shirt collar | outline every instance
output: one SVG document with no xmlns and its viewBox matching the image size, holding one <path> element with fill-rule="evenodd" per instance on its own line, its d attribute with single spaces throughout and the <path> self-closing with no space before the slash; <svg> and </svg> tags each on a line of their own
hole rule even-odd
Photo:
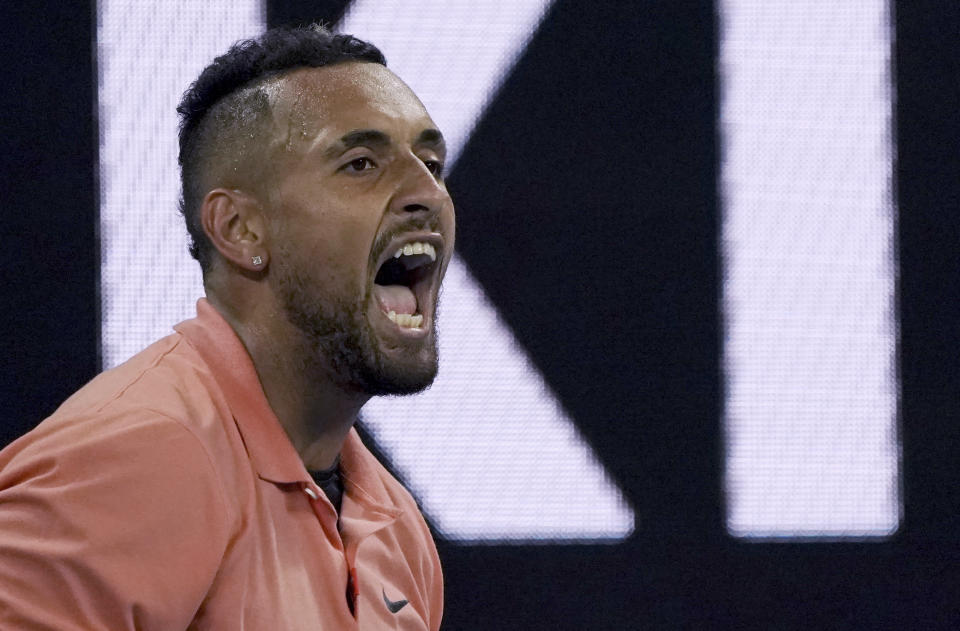
<svg viewBox="0 0 960 631">
<path fill-rule="evenodd" d="M 197 318 L 182 322 L 174 327 L 195 348 L 207 365 L 224 394 L 241 435 L 248 454 L 260 478 L 275 483 L 311 483 L 312 479 L 282 426 L 267 401 L 251 358 L 231 326 L 205 298 L 197 301 Z M 341 451 L 341 469 L 345 486 L 352 500 L 390 520 L 400 514 L 377 472 L 381 466 L 363 444 L 355 430 L 351 429 Z"/>
<path fill-rule="evenodd" d="M 276 483 L 306 482 L 311 479 L 285 431 L 269 405 L 250 356 L 231 326 L 207 300 L 201 298 L 197 304 L 197 318 L 177 324 L 174 329 L 183 335 L 204 360 L 224 394 L 253 465 L 261 478 Z"/>
</svg>

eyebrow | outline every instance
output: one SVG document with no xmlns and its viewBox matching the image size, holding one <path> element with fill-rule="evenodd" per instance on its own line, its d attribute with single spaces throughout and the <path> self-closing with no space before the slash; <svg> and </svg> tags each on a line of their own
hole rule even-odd
<svg viewBox="0 0 960 631">
<path fill-rule="evenodd" d="M 384 147 L 390 145 L 391 141 L 390 136 L 381 131 L 370 129 L 353 130 L 343 136 L 324 153 L 331 157 L 358 146 L 377 147 Z M 414 145 L 426 145 L 441 149 L 445 147 L 444 137 L 440 131 L 435 129 L 424 129 L 415 140 Z"/>
<path fill-rule="evenodd" d="M 414 144 L 419 145 L 427 145 L 439 148 L 445 148 L 445 141 L 441 132 L 436 129 L 426 129 L 420 133 Z"/>
<path fill-rule="evenodd" d="M 342 152 L 358 146 L 379 147 L 388 146 L 391 141 L 388 135 L 380 131 L 366 129 L 368 130 L 357 130 L 349 132 L 342 137 L 325 152 L 328 156 L 334 156 Z"/>
</svg>

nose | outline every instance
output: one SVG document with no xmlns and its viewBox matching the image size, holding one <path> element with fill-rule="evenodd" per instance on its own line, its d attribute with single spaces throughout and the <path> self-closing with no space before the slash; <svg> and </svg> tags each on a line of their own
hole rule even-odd
<svg viewBox="0 0 960 631">
<path fill-rule="evenodd" d="M 438 214 L 445 204 L 450 203 L 450 198 L 445 186 L 429 169 L 425 163 L 415 156 L 411 156 L 402 167 L 402 175 L 397 193 L 393 201 L 393 209 L 399 213 L 422 213 L 432 215 Z"/>
</svg>

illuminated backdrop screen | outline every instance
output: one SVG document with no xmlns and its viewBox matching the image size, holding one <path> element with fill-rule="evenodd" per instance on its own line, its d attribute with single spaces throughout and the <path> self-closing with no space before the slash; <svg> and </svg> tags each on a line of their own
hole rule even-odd
<svg viewBox="0 0 960 631">
<path fill-rule="evenodd" d="M 896 285 L 897 269 L 893 183 L 892 25 L 886 0 L 846 3 L 723 0 L 719 4 L 720 36 L 721 238 L 723 288 L 727 525 L 733 535 L 749 537 L 805 537 L 884 536 L 896 531 L 900 520 Z"/>
<path fill-rule="evenodd" d="M 894 209 L 891 193 L 892 156 L 889 12 L 884 1 L 831 5 L 809 2 L 769 3 L 726 0 L 718 3 L 721 166 L 720 170 L 723 340 L 721 363 L 725 380 L 725 480 L 728 531 L 739 537 L 861 537 L 889 535 L 899 524 Z M 372 401 L 363 412 L 364 425 L 445 538 L 462 542 L 617 542 L 630 535 L 643 508 L 631 506 L 501 316 L 461 260 L 455 259 L 448 274 L 441 312 L 441 375 L 433 389 L 418 397 Z M 103 0 L 98 8 L 103 360 L 106 368 L 120 363 L 190 315 L 202 291 L 197 264 L 187 255 L 186 234 L 177 211 L 176 102 L 202 67 L 234 41 L 264 30 L 264 6 L 256 0 L 189 2 Z M 517 2 L 359 2 L 352 3 L 338 28 L 371 40 L 383 49 L 391 68 L 414 88 L 450 141 L 454 163 L 551 5 L 548 0 Z"/>
</svg>

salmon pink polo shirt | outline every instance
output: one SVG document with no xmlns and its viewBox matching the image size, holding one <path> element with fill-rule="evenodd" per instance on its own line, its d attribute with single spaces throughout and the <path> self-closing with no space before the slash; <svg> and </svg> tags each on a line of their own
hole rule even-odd
<svg viewBox="0 0 960 631">
<path fill-rule="evenodd" d="M 0 629 L 60 631 L 131 631 L 216 630 L 224 631 L 437 630 L 442 612 L 442 575 L 434 542 L 413 498 L 367 450 L 352 430 L 339 457 L 344 487 L 339 523 L 335 509 L 311 478 L 266 400 L 250 357 L 231 327 L 207 301 L 199 300 L 197 317 L 175 327 L 175 333 L 157 342 L 122 365 L 99 375 L 33 430 L 0 452 Z"/>
</svg>

